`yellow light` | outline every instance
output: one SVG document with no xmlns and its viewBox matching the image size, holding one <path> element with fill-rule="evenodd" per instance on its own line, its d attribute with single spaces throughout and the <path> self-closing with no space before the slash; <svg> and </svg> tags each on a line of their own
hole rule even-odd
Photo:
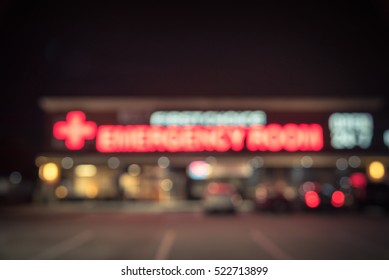
<svg viewBox="0 0 389 280">
<path fill-rule="evenodd" d="M 380 162 L 379 161 L 375 161 L 371 163 L 370 164 L 368 168 L 368 172 L 371 179 L 378 181 L 382 179 L 385 175 L 385 169 L 384 165 Z"/>
<path fill-rule="evenodd" d="M 49 182 L 53 182 L 57 180 L 59 176 L 59 171 L 58 166 L 54 163 L 50 162 L 40 166 L 39 171 L 39 177 L 43 180 Z"/>
<path fill-rule="evenodd" d="M 96 185 L 92 184 L 88 184 L 85 189 L 85 194 L 87 198 L 92 199 L 97 197 L 98 193 L 98 187 Z"/>
<path fill-rule="evenodd" d="M 85 164 L 83 165 L 79 165 L 75 168 L 75 172 L 76 176 L 81 177 L 92 177 L 96 175 L 97 171 L 96 166 L 94 165 L 89 164 Z"/>
<path fill-rule="evenodd" d="M 56 197 L 60 199 L 64 199 L 68 195 L 68 191 L 66 187 L 61 185 L 62 186 L 58 186 L 55 190 L 55 193 Z"/>
</svg>

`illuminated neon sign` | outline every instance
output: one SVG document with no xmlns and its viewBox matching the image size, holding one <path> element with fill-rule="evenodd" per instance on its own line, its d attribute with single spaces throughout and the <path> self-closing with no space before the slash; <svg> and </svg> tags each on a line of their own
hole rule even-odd
<svg viewBox="0 0 389 280">
<path fill-rule="evenodd" d="M 100 152 L 193 152 L 213 151 L 218 152 L 250 150 L 254 151 L 268 151 L 272 152 L 283 151 L 293 152 L 298 151 L 320 151 L 323 147 L 323 130 L 319 124 L 295 124 L 291 123 L 283 125 L 275 124 L 243 126 L 234 126 L 218 125 L 214 126 L 192 125 L 179 126 L 139 125 L 101 125 L 97 127 L 95 123 L 85 121 L 85 114 L 79 111 L 68 112 L 66 121 L 61 121 L 54 124 L 53 134 L 56 139 L 65 140 L 66 147 L 73 150 L 82 149 L 85 140 L 96 140 L 96 149 Z"/>
<path fill-rule="evenodd" d="M 247 141 L 247 148 L 251 151 L 270 151 L 275 152 L 283 150 L 291 152 L 300 151 L 320 151 L 323 147 L 323 131 L 321 126 L 317 124 L 294 124 L 290 123 L 283 126 L 276 124 L 270 124 L 266 126 L 251 126 L 248 134 Z"/>
<path fill-rule="evenodd" d="M 239 151 L 243 149 L 245 131 L 243 127 L 237 127 L 215 126 L 210 127 L 200 126 L 170 126 L 130 125 L 126 126 L 114 125 L 104 125 L 99 127 L 96 139 L 96 147 L 98 151 L 103 152 L 190 152 L 213 151 L 224 152 L 230 150 Z"/>
<path fill-rule="evenodd" d="M 180 126 L 187 125 L 202 125 L 206 126 L 229 125 L 227 126 L 236 125 L 249 126 L 251 125 L 266 124 L 267 118 L 265 112 L 259 110 L 251 111 L 234 111 L 231 110 L 227 111 L 157 111 L 153 113 L 150 118 L 150 125 L 159 125 L 163 126 L 176 125 Z"/>
<path fill-rule="evenodd" d="M 86 118 L 84 113 L 80 111 L 73 111 L 68 113 L 66 117 L 66 121 L 60 121 L 55 123 L 53 129 L 53 135 L 56 139 L 61 140 L 65 140 L 66 147 L 70 150 L 78 150 L 83 148 L 85 140 L 91 140 L 95 138 L 96 132 L 96 123 L 90 121 L 86 121 Z"/>
<path fill-rule="evenodd" d="M 232 126 L 168 126 L 130 125 L 126 126 L 114 125 L 104 125 L 99 127 L 96 139 L 96 147 L 98 151 L 103 152 L 199 152 L 208 151 L 225 152 L 230 150 L 235 151 L 242 151 L 246 145 L 250 151 L 270 151 L 274 152 L 283 150 L 288 151 L 318 151 L 322 149 L 323 145 L 323 135 L 321 126 L 314 124 L 309 125 L 305 124 L 296 125 L 294 124 L 288 124 L 284 126 L 273 124 L 265 126 L 240 127 Z"/>
</svg>

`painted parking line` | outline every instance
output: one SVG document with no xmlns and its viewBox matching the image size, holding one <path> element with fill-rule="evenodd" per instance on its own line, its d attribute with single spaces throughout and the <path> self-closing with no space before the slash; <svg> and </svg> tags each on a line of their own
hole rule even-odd
<svg viewBox="0 0 389 280">
<path fill-rule="evenodd" d="M 280 247 L 276 244 L 259 230 L 257 229 L 256 229 L 251 231 L 250 236 L 252 240 L 274 258 L 276 259 L 287 260 L 294 259 Z"/>
<path fill-rule="evenodd" d="M 174 231 L 172 230 L 167 230 L 164 235 L 156 253 L 155 258 L 157 260 L 164 260 L 168 258 L 170 252 L 176 238 L 176 235 Z"/>
<path fill-rule="evenodd" d="M 86 230 L 70 237 L 53 246 L 48 248 L 42 252 L 32 257 L 31 259 L 55 259 L 59 257 L 68 252 L 78 248 L 84 244 L 92 239 L 93 237 L 92 233 L 88 230 Z"/>
</svg>

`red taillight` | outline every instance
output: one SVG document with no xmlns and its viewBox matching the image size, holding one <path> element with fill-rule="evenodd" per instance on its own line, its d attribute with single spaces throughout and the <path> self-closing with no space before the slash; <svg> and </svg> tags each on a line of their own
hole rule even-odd
<svg viewBox="0 0 389 280">
<path fill-rule="evenodd" d="M 367 180 L 366 175 L 360 172 L 354 172 L 350 177 L 351 185 L 355 188 L 365 188 L 367 184 Z"/>
<path fill-rule="evenodd" d="M 345 195 L 340 191 L 336 191 L 332 194 L 331 203 L 333 207 L 339 208 L 343 206 L 345 201 Z"/>
<path fill-rule="evenodd" d="M 320 204 L 320 198 L 318 194 L 314 191 L 309 191 L 305 193 L 305 201 L 306 205 L 310 208 L 315 208 L 319 206 Z"/>
</svg>

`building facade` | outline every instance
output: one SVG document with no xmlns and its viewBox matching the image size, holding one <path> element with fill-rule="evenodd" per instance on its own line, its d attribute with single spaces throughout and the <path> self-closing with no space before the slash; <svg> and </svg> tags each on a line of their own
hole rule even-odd
<svg viewBox="0 0 389 280">
<path fill-rule="evenodd" d="M 36 158 L 40 179 L 40 197 L 45 200 L 106 199 L 165 201 L 199 199 L 206 184 L 213 181 L 224 181 L 233 184 L 246 199 L 255 198 L 258 186 L 262 184 L 276 185 L 280 183 L 290 186 L 296 197 L 305 182 L 317 182 L 337 189 L 358 188 L 352 180 L 353 174 L 363 174 L 367 180 L 386 180 L 386 167 L 389 162 L 389 125 L 384 117 L 385 109 L 380 99 L 311 99 L 197 98 L 44 98 L 39 102 L 46 115 L 46 142 L 44 151 Z M 374 169 L 373 163 L 380 165 Z"/>
</svg>

